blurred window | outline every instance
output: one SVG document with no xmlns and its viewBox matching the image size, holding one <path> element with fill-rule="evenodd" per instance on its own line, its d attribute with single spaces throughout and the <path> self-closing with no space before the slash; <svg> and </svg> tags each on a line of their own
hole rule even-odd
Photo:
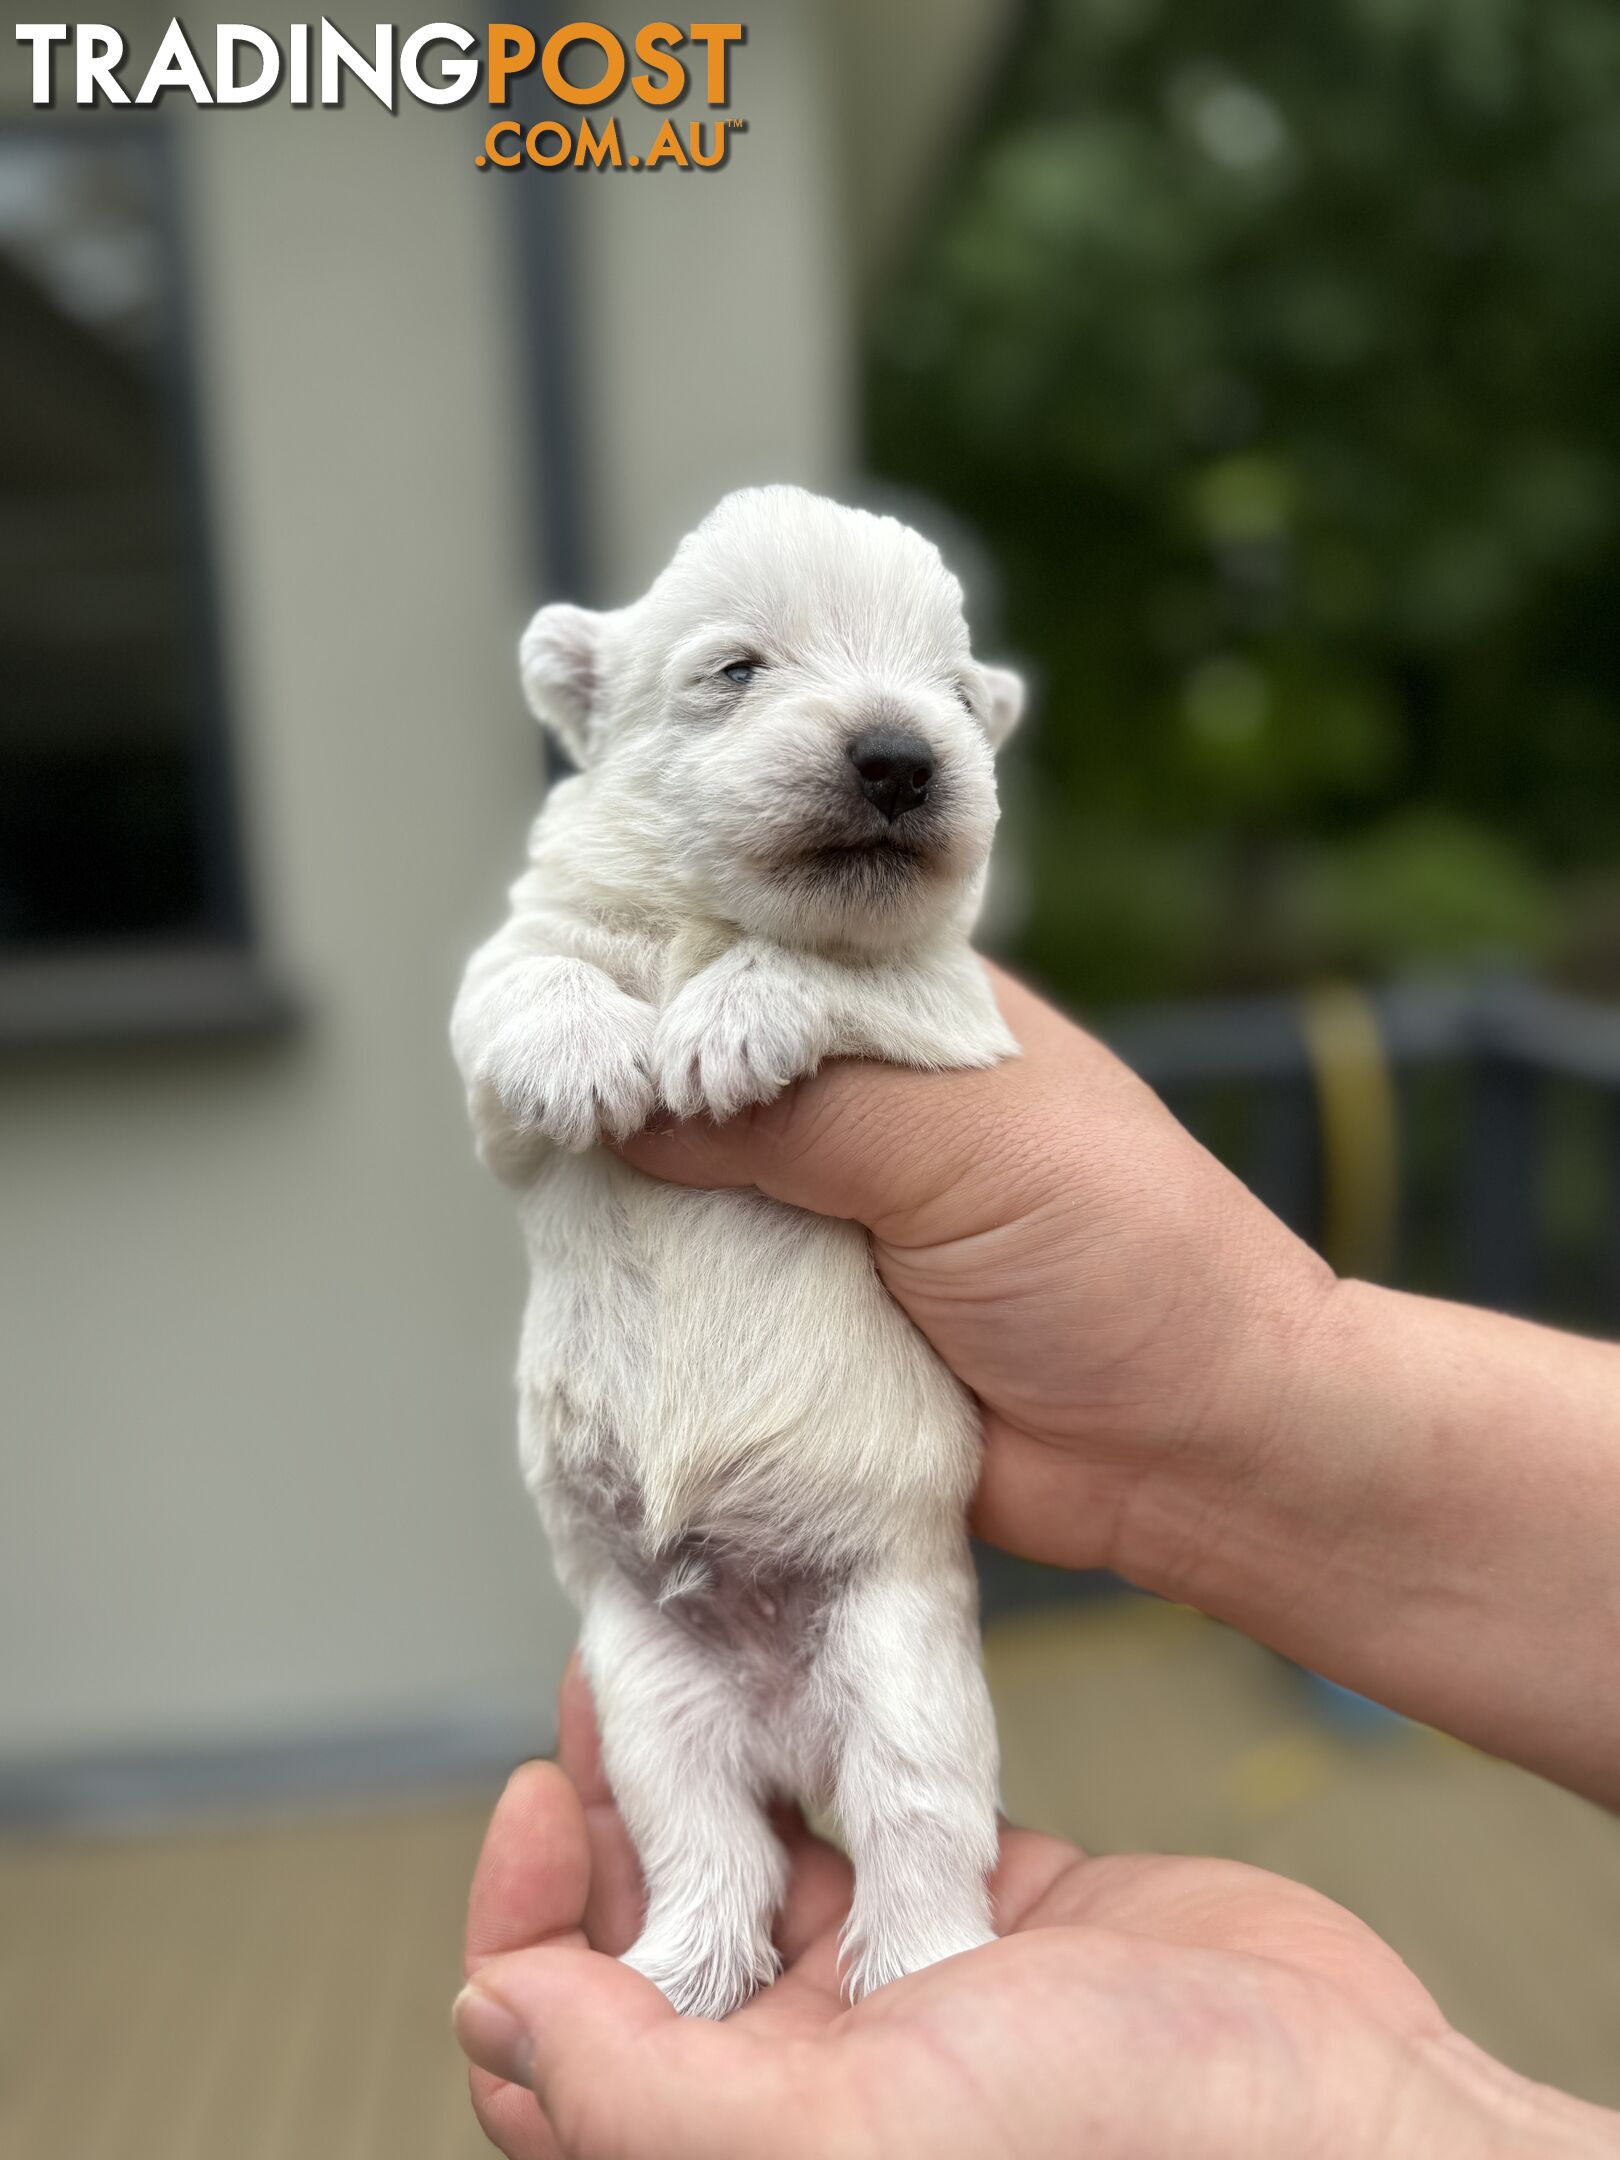
<svg viewBox="0 0 1620 2160">
<path fill-rule="evenodd" d="M 151 967 L 153 953 L 241 951 L 246 925 L 227 779 L 168 146 L 158 128 L 0 127 L 0 962 L 95 959 Z"/>
</svg>

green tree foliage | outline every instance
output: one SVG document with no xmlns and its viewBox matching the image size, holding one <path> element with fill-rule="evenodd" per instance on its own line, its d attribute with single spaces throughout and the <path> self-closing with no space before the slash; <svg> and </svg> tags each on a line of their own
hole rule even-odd
<svg viewBox="0 0 1620 2160">
<path fill-rule="evenodd" d="M 877 308 L 870 351 L 870 451 L 875 468 L 946 501 L 982 533 L 1002 573 L 1008 641 L 1033 662 L 1042 690 L 1021 808 L 1034 891 L 1026 950 L 1051 978 L 1095 997 L 1514 954 L 1566 956 L 1605 906 L 1600 887 L 1620 851 L 1620 13 L 1613 0 L 1236 0 L 1037 0 L 996 102 L 907 274 Z"/>
</svg>

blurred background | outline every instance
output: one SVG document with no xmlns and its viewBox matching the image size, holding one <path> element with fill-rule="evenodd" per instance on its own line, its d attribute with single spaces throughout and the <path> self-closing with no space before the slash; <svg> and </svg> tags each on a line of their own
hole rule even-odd
<svg viewBox="0 0 1620 2160">
<path fill-rule="evenodd" d="M 524 1272 L 508 1199 L 474 1167 L 444 1029 L 460 961 L 498 917 L 543 780 L 511 655 L 540 598 L 626 599 L 724 488 L 785 478 L 900 510 L 936 534 L 966 578 L 979 646 L 1028 670 L 1038 709 L 1010 757 L 989 939 L 1117 1042 L 1199 1132 L 1340 1266 L 1610 1332 L 1620 1311 L 1620 405 L 1620 18 L 1604 0 L 1336 0 L 1290 12 L 1238 0 L 762 0 L 734 62 L 732 111 L 749 125 L 716 173 L 478 172 L 482 107 L 314 110 L 33 112 L 23 46 L 0 50 L 0 1984 L 0 2155 L 441 2156 L 477 2151 L 444 2027 L 465 1876 L 503 1767 L 544 1747 L 571 1626 L 515 1475 L 509 1381 Z M 1011 1809 L 1094 1844 L 1231 1851 L 1319 1883 L 1388 1933 L 1467 2031 L 1523 2070 L 1620 2103 L 1620 1833 L 1584 1805 L 1325 1689 L 1195 1616 L 989 1560 L 986 1597 Z M 120 11 L 137 81 L 168 16 Z"/>
</svg>

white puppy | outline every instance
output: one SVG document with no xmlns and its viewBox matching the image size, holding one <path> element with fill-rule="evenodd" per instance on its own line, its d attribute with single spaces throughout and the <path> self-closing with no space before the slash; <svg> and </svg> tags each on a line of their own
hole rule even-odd
<svg viewBox="0 0 1620 2160">
<path fill-rule="evenodd" d="M 646 1875 L 647 1922 L 628 1958 L 682 2010 L 722 2017 L 777 1971 L 771 1931 L 786 1868 L 764 1806 L 773 1793 L 832 1798 L 856 1867 L 845 1982 L 853 1995 L 988 1940 L 998 1770 L 964 1521 L 981 1444 L 977 1409 L 879 1283 L 864 1230 L 742 1193 L 675 1189 L 637 1174 L 596 1142 L 637 1130 L 657 1108 L 724 1119 L 840 1055 L 940 1068 L 984 1066 L 1016 1051 L 968 943 L 997 814 L 991 754 L 1022 704 L 1018 678 L 973 661 L 956 584 L 932 546 L 897 522 L 778 487 L 726 498 L 638 603 L 607 614 L 556 604 L 537 614 L 520 645 L 528 701 L 582 769 L 551 791 L 505 926 L 470 962 L 451 1028 L 483 1159 L 518 1189 L 534 1278 L 518 1365 L 523 1465 L 581 1619 L 608 1774 Z"/>
</svg>

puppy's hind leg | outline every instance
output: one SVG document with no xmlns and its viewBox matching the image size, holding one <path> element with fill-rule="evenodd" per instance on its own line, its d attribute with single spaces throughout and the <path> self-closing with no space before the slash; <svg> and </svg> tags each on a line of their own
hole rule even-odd
<svg viewBox="0 0 1620 2160">
<path fill-rule="evenodd" d="M 836 1808 L 855 1867 L 855 1893 L 845 1936 L 845 1985 L 852 2001 L 907 1973 L 993 1940 L 987 1879 L 998 1849 L 996 1735 L 979 1650 L 976 1585 L 964 1540 L 958 1557 L 927 1572 L 864 1572 L 853 1580 L 834 1609 L 818 1670 L 820 1701 L 834 1755 Z"/>
<path fill-rule="evenodd" d="M 593 1690 L 601 1728 L 604 1767 L 640 1860 L 648 1899 L 643 1932 L 625 1957 L 686 2014 L 723 2018 L 774 1977 L 780 1965 L 770 1933 L 786 1884 L 786 1858 L 764 1815 L 757 1735 L 729 1661 L 616 1574 L 593 1589 L 582 1629 L 580 1653 Z"/>
</svg>

